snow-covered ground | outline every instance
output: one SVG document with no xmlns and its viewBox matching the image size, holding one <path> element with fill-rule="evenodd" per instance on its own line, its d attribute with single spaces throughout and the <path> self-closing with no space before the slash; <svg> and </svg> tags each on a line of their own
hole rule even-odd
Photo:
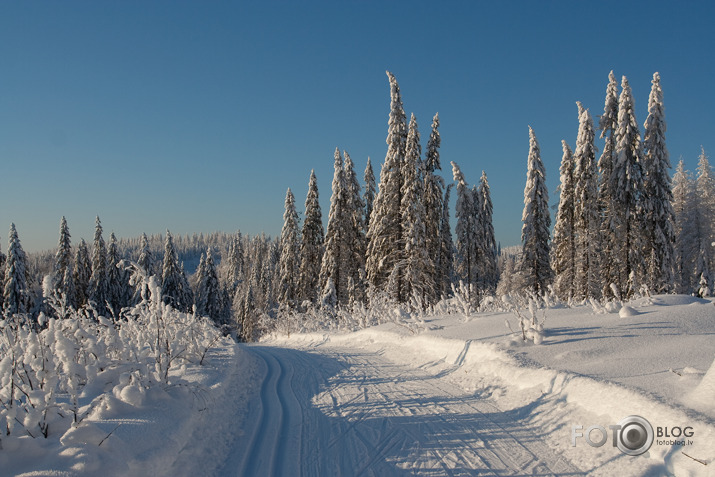
<svg viewBox="0 0 715 477">
<path fill-rule="evenodd" d="M 186 366 L 181 386 L 153 390 L 133 405 L 116 398 L 94 412 L 80 426 L 57 441 L 25 437 L 3 442 L 0 458 L 2 475 L 534 475 L 674 475 L 715 476 L 715 368 L 704 378 L 715 357 L 715 308 L 712 301 L 682 296 L 660 296 L 631 302 L 629 314 L 586 306 L 546 310 L 543 343 L 520 345 L 504 324 L 506 318 L 516 330 L 515 316 L 504 313 L 410 317 L 353 333 L 279 335 L 252 346 L 218 346 L 205 366 Z M 647 454 L 631 458 L 612 446 L 610 426 L 631 415 L 642 416 L 668 436 L 685 431 L 690 437 L 657 437 Z M 602 447 L 592 447 L 579 435 L 572 446 L 574 424 L 582 433 L 595 424 L 608 430 L 608 441 Z M 684 445 L 663 442 L 682 439 Z"/>
</svg>

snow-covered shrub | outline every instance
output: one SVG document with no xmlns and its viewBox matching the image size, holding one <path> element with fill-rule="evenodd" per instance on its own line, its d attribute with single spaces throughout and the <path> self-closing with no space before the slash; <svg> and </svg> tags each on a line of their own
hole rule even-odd
<svg viewBox="0 0 715 477">
<path fill-rule="evenodd" d="M 539 302 L 532 297 L 526 298 L 519 296 L 503 295 L 502 301 L 508 310 L 516 316 L 519 323 L 521 341 L 526 342 L 530 341 L 537 345 L 542 343 L 544 336 L 544 327 L 546 316 L 546 308 L 542 308 L 542 318 L 540 322 L 537 315 L 540 308 Z M 513 329 L 507 318 L 505 321 L 506 326 L 513 334 L 518 336 L 519 332 Z M 526 312 L 521 310 L 528 310 L 529 315 L 527 316 Z"/>
<path fill-rule="evenodd" d="M 153 276 L 147 282 L 151 297 L 125 312 L 122 320 L 115 322 L 90 310 L 76 311 L 66 307 L 61 299 L 49 302 L 57 307 L 51 315 L 65 318 L 48 317 L 41 313 L 36 323 L 28 323 L 22 315 L 4 316 L 0 323 L 0 434 L 7 436 L 28 435 L 32 437 L 49 436 L 77 425 L 101 402 L 103 393 L 110 390 L 117 398 L 136 406 L 148 388 L 155 385 L 167 386 L 180 381 L 180 377 L 172 377 L 169 371 L 179 363 L 202 364 L 208 350 L 222 338 L 222 334 L 208 319 L 180 312 L 161 302 L 161 291 Z"/>
</svg>

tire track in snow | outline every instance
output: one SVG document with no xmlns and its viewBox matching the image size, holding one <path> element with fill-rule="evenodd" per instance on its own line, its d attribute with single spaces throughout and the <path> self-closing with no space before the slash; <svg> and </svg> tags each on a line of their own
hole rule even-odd
<svg viewBox="0 0 715 477">
<path fill-rule="evenodd" d="M 266 372 L 255 405 L 255 426 L 249 440 L 234 449 L 244 455 L 237 475 L 344 476 L 438 475 L 442 476 L 485 475 L 576 475 L 581 473 L 568 462 L 562 460 L 525 426 L 523 418 L 501 412 L 495 402 L 468 393 L 445 378 L 445 373 L 432 374 L 426 370 L 392 362 L 377 353 L 365 350 L 326 346 L 296 349 L 267 346 L 251 346 L 253 353 L 265 363 Z"/>
<path fill-rule="evenodd" d="M 271 353 L 256 347 L 251 350 L 266 364 L 266 375 L 262 384 L 260 394 L 260 403 L 257 420 L 248 450 L 245 455 L 242 469 L 238 475 L 251 476 L 255 475 L 270 476 L 277 475 L 275 467 L 277 460 L 280 443 L 280 430 L 283 424 L 283 404 L 279 398 L 278 391 L 278 383 L 281 373 L 279 362 L 275 359 Z"/>
</svg>

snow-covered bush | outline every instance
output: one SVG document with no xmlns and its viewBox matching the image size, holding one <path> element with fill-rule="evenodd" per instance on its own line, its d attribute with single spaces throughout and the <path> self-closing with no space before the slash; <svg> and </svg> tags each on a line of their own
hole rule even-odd
<svg viewBox="0 0 715 477">
<path fill-rule="evenodd" d="M 76 426 L 101 402 L 103 393 L 112 392 L 115 397 L 136 406 L 148 387 L 157 385 L 166 386 L 179 383 L 181 378 L 169 373 L 179 363 L 202 364 L 208 350 L 222 338 L 222 334 L 208 319 L 180 312 L 161 302 L 161 292 L 153 276 L 147 282 L 150 298 L 129 309 L 117 323 L 90 310 L 75 311 L 67 308 L 62 300 L 51 301 L 56 318 L 40 314 L 37 327 L 19 315 L 4 316 L 0 323 L 0 436 L 48 436 L 65 431 L 71 426 Z"/>
<path fill-rule="evenodd" d="M 544 336 L 544 327 L 546 316 L 546 308 L 542 308 L 542 318 L 540 322 L 538 318 L 539 302 L 533 298 L 525 298 L 521 296 L 514 297 L 509 295 L 503 295 L 502 301 L 508 310 L 514 314 L 517 318 L 519 323 L 520 333 L 519 337 L 522 342 L 526 342 L 530 341 L 537 345 L 542 343 Z M 510 322 L 507 318 L 505 321 L 506 326 L 515 336 L 519 336 L 519 332 L 512 329 Z M 528 310 L 529 316 L 522 310 Z"/>
</svg>

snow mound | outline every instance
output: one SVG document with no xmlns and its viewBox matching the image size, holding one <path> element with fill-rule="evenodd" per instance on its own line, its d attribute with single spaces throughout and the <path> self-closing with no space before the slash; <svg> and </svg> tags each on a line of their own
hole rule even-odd
<svg viewBox="0 0 715 477">
<path fill-rule="evenodd" d="M 692 406 L 700 411 L 709 412 L 715 411 L 715 359 L 700 383 L 691 393 L 689 396 L 689 401 Z"/>
<path fill-rule="evenodd" d="M 625 318 L 635 316 L 641 314 L 633 308 L 631 306 L 625 305 L 620 309 L 619 314 L 620 318 Z"/>
</svg>

